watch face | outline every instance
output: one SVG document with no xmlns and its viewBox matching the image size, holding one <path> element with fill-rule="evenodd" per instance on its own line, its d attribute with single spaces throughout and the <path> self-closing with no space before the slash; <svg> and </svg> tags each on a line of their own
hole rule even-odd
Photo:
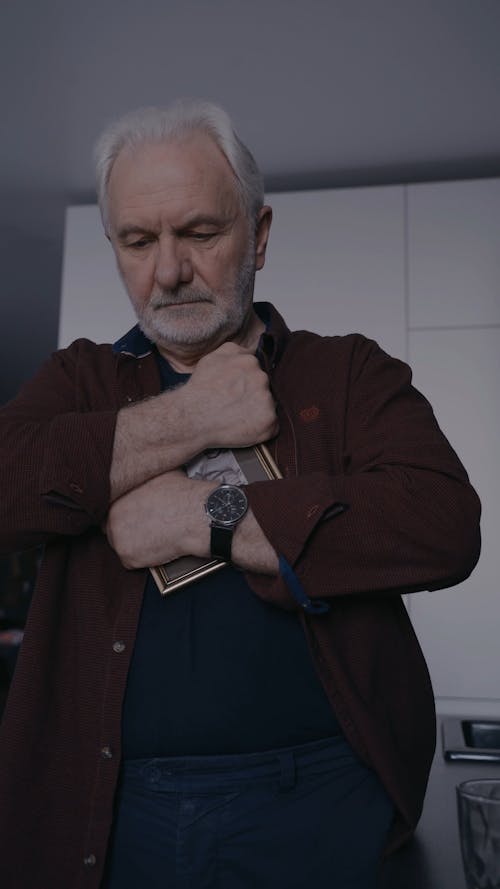
<svg viewBox="0 0 500 889">
<path fill-rule="evenodd" d="M 210 494 L 207 500 L 206 511 L 212 520 L 223 526 L 230 526 L 235 524 L 245 515 L 248 505 L 247 497 L 242 489 L 236 486 L 230 485 L 222 485 Z"/>
</svg>

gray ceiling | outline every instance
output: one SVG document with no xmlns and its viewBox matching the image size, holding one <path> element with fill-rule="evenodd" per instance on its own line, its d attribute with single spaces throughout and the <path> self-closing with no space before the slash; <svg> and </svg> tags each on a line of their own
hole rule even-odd
<svg viewBox="0 0 500 889">
<path fill-rule="evenodd" d="M 270 189 L 307 188 L 500 175 L 500 0 L 248 0 L 141 0 L 86 0 L 21 0 L 4 5 L 0 21 L 1 95 L 5 118 L 1 142 L 0 260 L 5 294 L 0 307 L 4 328 L 11 332 L 3 355 L 0 400 L 8 396 L 55 345 L 65 204 L 93 200 L 91 149 L 98 131 L 110 118 L 141 104 L 166 104 L 177 95 L 209 97 L 225 106 L 259 161 Z"/>
</svg>

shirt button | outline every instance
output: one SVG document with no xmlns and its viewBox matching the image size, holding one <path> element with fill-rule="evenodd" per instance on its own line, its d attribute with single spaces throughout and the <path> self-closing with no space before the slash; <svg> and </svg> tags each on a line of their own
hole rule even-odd
<svg viewBox="0 0 500 889">
<path fill-rule="evenodd" d="M 113 645 L 113 651 L 116 653 L 122 653 L 125 649 L 125 645 L 123 641 L 116 641 Z"/>
<path fill-rule="evenodd" d="M 109 760 L 113 758 L 113 753 L 111 747 L 107 746 L 105 746 L 101 749 L 100 754 L 101 752 L 101 758 L 105 760 Z"/>
<path fill-rule="evenodd" d="M 97 861 L 96 857 L 93 853 L 89 855 L 84 857 L 83 862 L 84 866 L 87 867 L 93 867 L 96 865 Z"/>
</svg>

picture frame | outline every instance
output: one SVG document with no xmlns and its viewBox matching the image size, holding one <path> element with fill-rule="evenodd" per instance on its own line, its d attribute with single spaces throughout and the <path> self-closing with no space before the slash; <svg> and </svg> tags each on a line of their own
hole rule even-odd
<svg viewBox="0 0 500 889">
<path fill-rule="evenodd" d="M 161 595 L 165 596 L 205 577 L 225 566 L 227 562 L 217 559 L 203 559 L 193 556 L 185 556 L 149 569 L 155 581 Z M 233 449 L 229 453 L 236 462 L 242 483 L 249 483 L 283 478 L 280 471 L 267 446 L 262 443 L 253 447 Z M 223 473 L 216 477 L 223 483 L 227 481 Z M 227 479 L 228 482 L 233 483 L 233 479 Z"/>
</svg>

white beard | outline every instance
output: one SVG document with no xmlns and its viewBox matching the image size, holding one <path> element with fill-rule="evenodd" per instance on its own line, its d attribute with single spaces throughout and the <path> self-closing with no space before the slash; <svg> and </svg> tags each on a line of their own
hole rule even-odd
<svg viewBox="0 0 500 889">
<path fill-rule="evenodd" d="M 174 290 L 153 295 L 148 304 L 136 310 L 139 326 L 150 340 L 160 346 L 168 347 L 172 345 L 189 346 L 196 346 L 220 337 L 222 333 L 225 340 L 234 337 L 242 327 L 247 317 L 253 294 L 255 271 L 254 246 L 252 242 L 245 258 L 238 271 L 234 282 L 227 285 L 218 294 L 208 289 L 204 290 L 188 285 L 181 285 Z"/>
</svg>

